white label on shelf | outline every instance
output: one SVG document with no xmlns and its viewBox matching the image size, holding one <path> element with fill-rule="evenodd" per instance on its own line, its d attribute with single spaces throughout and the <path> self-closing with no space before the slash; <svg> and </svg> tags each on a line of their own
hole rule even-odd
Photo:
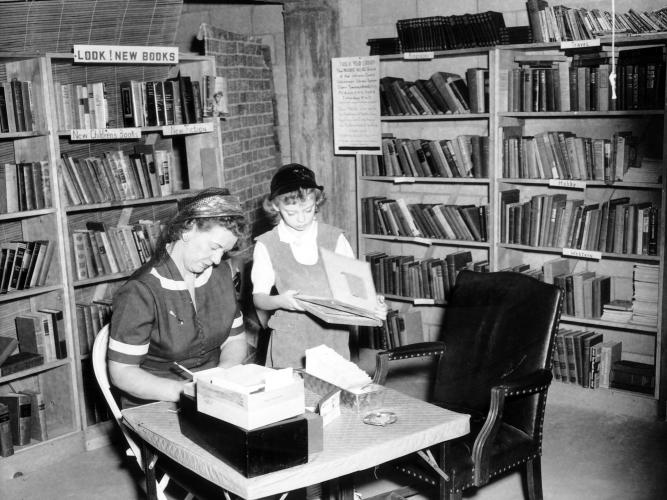
<svg viewBox="0 0 667 500">
<path fill-rule="evenodd" d="M 141 139 L 141 128 L 131 127 L 133 128 L 121 128 L 99 129 L 71 129 L 70 132 L 71 140 L 76 141 L 105 140 L 128 139 Z"/>
<path fill-rule="evenodd" d="M 435 304 L 435 300 L 430 298 L 416 298 L 412 301 L 414 305 L 431 305 Z"/>
<path fill-rule="evenodd" d="M 203 122 L 205 123 L 182 124 L 174 125 L 170 125 L 162 127 L 162 131 L 164 136 L 178 135 L 191 134 L 206 133 L 214 131 L 214 126 L 213 122 Z"/>
<path fill-rule="evenodd" d="M 602 259 L 602 255 L 600 251 L 583 250 L 579 249 L 567 248 L 563 248 L 562 253 L 563 256 L 571 257 L 584 258 L 598 260 Z"/>
<path fill-rule="evenodd" d="M 425 51 L 421 52 L 407 52 L 403 53 L 403 60 L 415 60 L 430 59 L 434 59 L 435 55 L 433 51 Z"/>
<path fill-rule="evenodd" d="M 395 184 L 406 183 L 413 183 L 415 182 L 415 178 L 413 177 L 395 177 L 393 181 Z"/>
<path fill-rule="evenodd" d="M 432 241 L 430 239 L 421 237 L 414 237 L 413 240 L 416 243 L 418 243 L 430 246 L 432 243 Z"/>
<path fill-rule="evenodd" d="M 562 41 L 560 47 L 562 49 L 571 49 L 580 48 L 595 47 L 600 46 L 600 39 L 595 37 L 594 39 L 582 40 Z"/>
<path fill-rule="evenodd" d="M 549 179 L 549 186 L 552 187 L 566 188 L 586 190 L 586 182 L 581 180 L 561 179 Z"/>
<path fill-rule="evenodd" d="M 149 46 L 109 45 L 83 45 L 75 44 L 73 46 L 74 62 L 78 63 L 95 64 L 107 64 L 111 63 L 116 64 L 177 64 L 179 61 L 179 48 L 174 46 L 168 47 Z"/>
</svg>

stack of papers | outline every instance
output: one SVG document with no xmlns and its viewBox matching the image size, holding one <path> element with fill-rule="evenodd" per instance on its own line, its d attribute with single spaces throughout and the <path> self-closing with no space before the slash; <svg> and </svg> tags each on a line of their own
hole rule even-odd
<svg viewBox="0 0 667 500">
<path fill-rule="evenodd" d="M 332 349 L 324 345 L 322 345 L 306 350 L 306 372 L 318 378 L 336 386 L 354 393 L 362 393 L 364 387 L 372 382 L 371 378 L 355 364 L 345 359 Z"/>
</svg>

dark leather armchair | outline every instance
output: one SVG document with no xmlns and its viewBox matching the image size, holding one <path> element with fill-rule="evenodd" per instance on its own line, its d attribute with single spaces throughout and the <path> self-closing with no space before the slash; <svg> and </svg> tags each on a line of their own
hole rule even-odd
<svg viewBox="0 0 667 500">
<path fill-rule="evenodd" d="M 522 274 L 511 272 L 480 273 L 463 271 L 459 274 L 446 309 L 441 342 L 415 344 L 377 353 L 375 382 L 384 383 L 392 361 L 419 356 L 436 355 L 438 364 L 431 401 L 445 408 L 471 415 L 469 435 L 445 444 L 440 454 L 441 465 L 449 480 L 439 482 L 434 470 L 414 456 L 391 465 L 411 477 L 414 484 L 419 479 L 434 486 L 440 485 L 439 497 L 460 499 L 464 489 L 483 486 L 496 476 L 521 467 L 529 499 L 542 499 L 541 472 L 541 449 L 543 421 L 547 392 L 551 379 L 552 353 L 561 310 L 561 289 Z"/>
</svg>

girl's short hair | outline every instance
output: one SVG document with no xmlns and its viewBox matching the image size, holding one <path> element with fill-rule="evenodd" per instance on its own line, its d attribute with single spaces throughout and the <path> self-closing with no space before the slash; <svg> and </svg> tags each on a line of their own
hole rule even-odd
<svg viewBox="0 0 667 500">
<path fill-rule="evenodd" d="M 272 199 L 268 195 L 263 201 L 263 208 L 265 212 L 275 225 L 280 221 L 280 214 L 274 205 L 292 205 L 301 202 L 307 201 L 309 196 L 314 196 L 315 202 L 315 211 L 318 212 L 320 208 L 326 201 L 326 195 L 321 189 L 315 188 L 298 188 L 297 190 L 277 195 Z"/>
</svg>

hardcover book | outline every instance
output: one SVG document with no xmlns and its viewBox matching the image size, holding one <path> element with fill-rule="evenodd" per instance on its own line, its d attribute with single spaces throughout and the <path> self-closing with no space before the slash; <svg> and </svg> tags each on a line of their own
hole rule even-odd
<svg viewBox="0 0 667 500">
<path fill-rule="evenodd" d="M 326 296 L 297 295 L 296 298 L 301 306 L 309 313 L 329 323 L 339 324 L 380 326 L 383 318 L 376 313 L 377 298 L 370 267 L 368 262 L 339 255 L 334 252 L 321 248 L 320 254 L 327 278 L 329 286 Z"/>
</svg>

